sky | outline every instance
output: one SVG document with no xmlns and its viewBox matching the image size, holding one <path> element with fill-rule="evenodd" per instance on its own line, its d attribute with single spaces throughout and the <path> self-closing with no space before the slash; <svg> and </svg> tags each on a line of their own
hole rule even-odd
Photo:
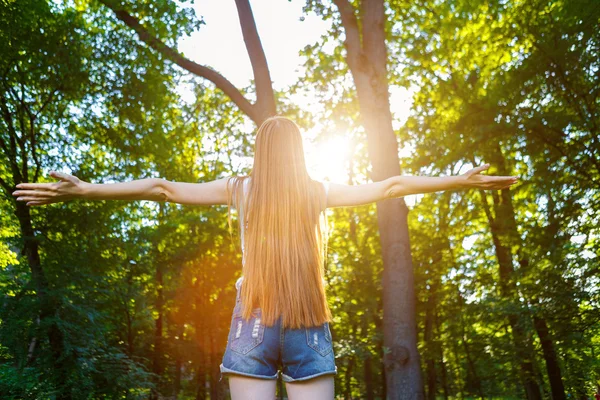
<svg viewBox="0 0 600 400">
<path fill-rule="evenodd" d="M 292 84 L 301 76 L 300 67 L 302 61 L 298 53 L 304 47 L 315 42 L 327 31 L 329 24 L 314 15 L 305 15 L 302 11 L 304 0 L 287 1 L 283 0 L 253 0 L 251 4 L 258 31 L 267 59 L 271 75 L 276 89 L 283 89 Z M 253 77 L 250 63 L 244 43 L 234 0 L 196 0 L 194 6 L 197 15 L 203 17 L 205 23 L 198 32 L 194 32 L 191 36 L 180 41 L 179 48 L 187 57 L 198 63 L 210 66 L 220 72 L 237 87 L 246 86 Z M 299 20 L 304 15 L 304 21 Z"/>
<path fill-rule="evenodd" d="M 329 24 L 314 14 L 304 14 L 302 10 L 305 0 L 255 0 L 250 2 L 275 89 L 282 90 L 293 84 L 303 75 L 302 68 L 303 59 L 299 55 L 300 50 L 307 45 L 315 43 L 329 29 Z M 179 41 L 178 48 L 188 58 L 200 64 L 209 66 L 222 74 L 237 87 L 246 87 L 253 77 L 251 66 L 244 43 L 234 0 L 196 0 L 194 6 L 197 16 L 201 16 L 206 23 L 197 31 Z M 317 146 L 313 144 L 310 138 L 314 133 L 308 132 L 305 136 L 309 139 L 305 140 L 305 151 L 311 176 L 315 179 L 328 179 L 334 182 L 346 183 L 347 179 L 346 163 L 349 155 L 343 132 L 336 132 L 326 141 Z M 405 121 L 411 102 L 411 92 L 403 89 L 391 89 L 392 112 L 397 116 L 396 128 Z M 306 103 L 312 103 L 311 99 L 305 99 Z M 192 93 L 181 93 L 185 97 Z"/>
</svg>

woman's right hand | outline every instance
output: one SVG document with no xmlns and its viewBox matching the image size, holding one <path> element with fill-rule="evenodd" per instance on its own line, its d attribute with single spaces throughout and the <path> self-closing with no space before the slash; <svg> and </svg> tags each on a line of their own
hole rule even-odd
<svg viewBox="0 0 600 400">
<path fill-rule="evenodd" d="M 13 196 L 18 196 L 16 201 L 26 201 L 28 206 L 34 206 L 62 202 L 83 197 L 85 192 L 85 187 L 88 183 L 72 175 L 61 172 L 51 171 L 49 176 L 59 179 L 59 182 L 49 183 L 21 183 L 17 185 L 17 190 L 13 192 Z"/>
</svg>

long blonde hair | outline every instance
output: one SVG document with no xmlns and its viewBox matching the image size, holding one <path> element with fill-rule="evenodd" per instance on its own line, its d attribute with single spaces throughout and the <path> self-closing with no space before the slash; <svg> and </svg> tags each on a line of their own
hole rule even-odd
<svg viewBox="0 0 600 400">
<path fill-rule="evenodd" d="M 228 222 L 231 231 L 231 207 L 233 203 L 238 211 L 242 210 L 243 218 L 239 219 L 240 231 L 244 233 L 244 247 L 243 282 L 241 290 L 242 314 L 245 319 L 250 318 L 254 308 L 261 307 L 263 324 L 271 327 L 281 315 L 283 326 L 293 329 L 320 325 L 331 320 L 331 313 L 327 304 L 323 279 L 327 237 L 325 210 L 325 193 L 322 185 L 309 177 L 306 167 L 300 130 L 294 122 L 284 117 L 273 117 L 266 120 L 258 129 L 255 145 L 254 164 L 249 176 L 232 177 L 228 181 Z M 243 195 L 244 181 L 251 178 L 251 183 L 247 196 Z M 324 229 L 322 225 L 321 214 L 325 219 Z M 241 228 L 247 220 L 247 228 Z"/>
</svg>

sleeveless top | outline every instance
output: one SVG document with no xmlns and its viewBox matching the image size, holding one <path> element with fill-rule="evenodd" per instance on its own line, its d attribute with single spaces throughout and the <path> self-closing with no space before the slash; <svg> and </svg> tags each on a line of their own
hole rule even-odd
<svg viewBox="0 0 600 400">
<path fill-rule="evenodd" d="M 238 211 L 238 217 L 240 220 L 246 222 L 242 226 L 241 233 L 240 231 L 242 254 L 242 265 L 245 261 L 244 242 L 244 228 L 248 229 L 248 223 L 245 219 L 244 212 L 243 208 Z M 325 206 L 327 203 L 328 194 L 329 186 L 329 182 L 322 181 L 320 182 L 323 186 L 325 191 L 326 197 Z M 250 178 L 243 181 L 243 195 L 246 196 L 248 192 L 248 182 L 252 179 Z M 237 279 L 235 286 L 239 291 L 240 287 L 243 280 L 243 276 Z"/>
</svg>

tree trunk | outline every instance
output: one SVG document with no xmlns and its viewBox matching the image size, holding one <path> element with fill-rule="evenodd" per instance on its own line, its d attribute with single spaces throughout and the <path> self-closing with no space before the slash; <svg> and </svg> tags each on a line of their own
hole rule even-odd
<svg viewBox="0 0 600 400">
<path fill-rule="evenodd" d="M 509 301 L 519 308 L 520 304 L 514 275 L 513 258 L 510 248 L 520 240 L 517 232 L 513 205 L 509 189 L 503 189 L 499 196 L 495 191 L 493 195 L 493 216 L 487 201 L 486 195 L 482 192 L 483 206 L 490 225 L 496 256 L 499 266 L 500 288 L 502 297 Z M 528 336 L 525 328 L 527 321 L 518 311 L 509 311 L 507 316 L 511 329 L 516 353 L 519 364 L 521 377 L 526 394 L 528 400 L 542 400 L 541 391 L 535 376 L 534 359 L 534 353 L 531 341 Z M 494 153 L 489 155 L 492 161 L 497 166 L 499 175 L 506 175 L 507 171 L 506 164 L 502 151 L 498 143 L 493 143 Z"/>
<path fill-rule="evenodd" d="M 383 200 L 377 203 L 378 223 L 384 268 L 383 277 L 383 321 L 385 356 L 384 361 L 387 395 L 390 399 L 420 399 L 424 398 L 419 356 L 417 348 L 416 312 L 413 269 L 407 220 L 408 208 L 402 198 Z M 392 116 L 390 110 L 387 71 L 387 50 L 385 40 L 385 8 L 382 0 L 363 0 L 361 4 L 362 30 L 360 30 L 353 6 L 346 0 L 333 0 L 339 9 L 346 36 L 347 61 L 357 89 L 361 120 L 367 134 L 369 159 L 372 166 L 372 181 L 379 181 L 401 174 L 398 152 L 398 143 L 392 125 Z"/>
<path fill-rule="evenodd" d="M 29 207 L 22 202 L 17 202 L 15 212 L 19 222 L 21 230 L 21 234 L 24 240 L 24 252 L 31 270 L 32 278 L 36 289 L 36 293 L 40 306 L 39 320 L 40 322 L 39 326 L 44 326 L 45 321 L 55 319 L 57 306 L 54 299 L 48 293 L 49 287 L 41 263 L 37 239 L 33 229 Z M 68 373 L 64 351 L 64 339 L 63 334 L 56 322 L 52 322 L 48 325 L 47 332 L 48 338 L 55 377 L 57 384 L 56 398 L 60 400 L 71 398 L 70 389 L 67 383 L 67 379 Z M 35 357 L 32 353 L 31 357 Z"/>
<path fill-rule="evenodd" d="M 563 385 L 561 372 L 553 341 L 548 327 L 544 318 L 534 315 L 533 319 L 535 328 L 540 339 L 551 389 L 552 395 L 552 400 L 566 400 L 565 390 Z"/>
</svg>

